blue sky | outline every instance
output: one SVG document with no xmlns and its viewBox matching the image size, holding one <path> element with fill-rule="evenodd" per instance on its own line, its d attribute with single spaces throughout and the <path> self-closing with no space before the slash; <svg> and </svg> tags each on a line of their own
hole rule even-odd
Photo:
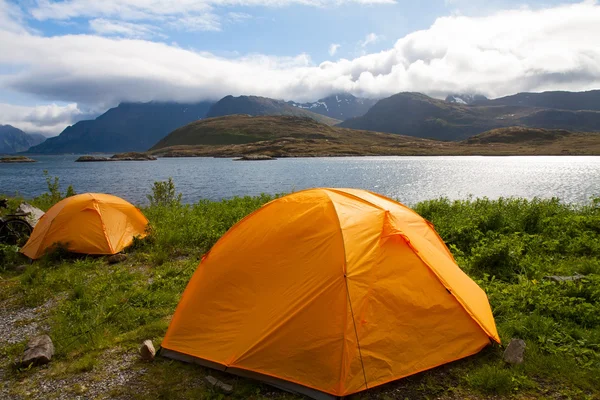
<svg viewBox="0 0 600 400">
<path fill-rule="evenodd" d="M 27 130 L 55 134 L 74 121 L 102 112 L 122 101 L 182 101 L 215 100 L 227 94 L 254 94 L 290 100 L 315 100 L 330 93 L 346 91 L 361 96 L 380 98 L 405 90 L 418 91 L 440 98 L 451 92 L 479 93 L 493 97 L 524 91 L 600 89 L 600 6 L 596 0 L 569 1 L 457 0 L 410 1 L 401 0 L 0 0 L 0 123 L 10 123 Z"/>
</svg>

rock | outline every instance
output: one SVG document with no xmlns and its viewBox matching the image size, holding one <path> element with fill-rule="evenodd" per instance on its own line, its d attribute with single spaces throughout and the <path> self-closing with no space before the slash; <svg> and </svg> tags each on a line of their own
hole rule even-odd
<svg viewBox="0 0 600 400">
<path fill-rule="evenodd" d="M 234 159 L 234 161 L 255 161 L 272 160 L 276 160 L 276 158 L 266 155 L 255 154 L 251 155 L 245 155 L 240 158 Z"/>
<path fill-rule="evenodd" d="M 109 158 L 100 156 L 90 156 L 88 155 L 79 157 L 75 162 L 99 162 L 122 161 L 150 161 L 157 160 L 156 157 L 145 153 L 131 152 L 126 153 L 119 153 L 114 155 Z"/>
<path fill-rule="evenodd" d="M 25 202 L 22 202 L 17 209 L 17 214 L 26 214 L 27 221 L 29 222 L 32 227 L 35 227 L 42 216 L 45 214 L 44 211 Z"/>
<path fill-rule="evenodd" d="M 205 379 L 209 384 L 227 394 L 231 394 L 233 392 L 233 388 L 232 385 L 225 384 L 225 383 L 209 375 L 205 377 Z"/>
<path fill-rule="evenodd" d="M 106 157 L 92 156 L 82 156 L 75 160 L 75 162 L 102 162 L 111 161 L 110 159 Z"/>
<path fill-rule="evenodd" d="M 106 261 L 110 264 L 114 264 L 122 262 L 128 259 L 126 254 L 119 253 L 108 257 Z"/>
<path fill-rule="evenodd" d="M 140 355 L 142 359 L 146 361 L 150 361 L 154 360 L 156 352 L 152 342 L 151 340 L 145 340 L 140 348 Z"/>
<path fill-rule="evenodd" d="M 36 160 L 23 156 L 8 156 L 4 157 L 0 157 L 0 163 L 25 163 L 36 162 Z"/>
<path fill-rule="evenodd" d="M 526 347 L 526 343 L 520 339 L 512 339 L 511 341 L 505 350 L 503 357 L 504 361 L 510 364 L 519 364 L 523 363 L 524 359 L 524 352 Z"/>
<path fill-rule="evenodd" d="M 550 280 L 556 282 L 576 281 L 585 278 L 585 277 L 586 276 L 577 274 L 573 276 L 545 276 L 544 279 Z"/>
<path fill-rule="evenodd" d="M 26 271 L 27 266 L 23 264 L 23 265 L 16 266 L 14 269 L 15 271 L 16 272 L 20 274 Z"/>
<path fill-rule="evenodd" d="M 23 355 L 21 362 L 22 366 L 26 367 L 31 364 L 36 365 L 41 365 L 49 363 L 54 353 L 54 347 L 51 338 L 47 335 L 41 335 L 32 338 L 28 343 Z"/>
</svg>

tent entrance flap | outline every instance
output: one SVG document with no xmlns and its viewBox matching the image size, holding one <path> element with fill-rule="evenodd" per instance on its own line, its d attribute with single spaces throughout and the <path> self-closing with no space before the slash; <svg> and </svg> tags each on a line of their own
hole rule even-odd
<svg viewBox="0 0 600 400">
<path fill-rule="evenodd" d="M 304 386 L 263 374 L 234 367 L 228 368 L 224 365 L 206 360 L 161 347 L 160 351 L 160 356 L 171 359 L 181 361 L 188 363 L 195 364 L 212 369 L 229 373 L 242 377 L 261 381 L 269 385 L 291 393 L 304 395 L 316 400 L 334 400 L 340 398 L 335 396 Z"/>
</svg>

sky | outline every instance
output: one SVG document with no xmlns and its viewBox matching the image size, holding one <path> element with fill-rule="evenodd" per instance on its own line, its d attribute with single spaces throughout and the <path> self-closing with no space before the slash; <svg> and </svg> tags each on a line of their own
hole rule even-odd
<svg viewBox="0 0 600 400">
<path fill-rule="evenodd" d="M 258 95 L 287 100 L 313 101 L 333 93 L 347 92 L 363 97 L 382 98 L 403 91 L 418 91 L 440 99 L 451 93 L 478 93 L 492 98 L 527 91 L 600 89 L 600 3 L 595 0 L 528 0 L 229 0 L 0 0 L 0 124 L 10 124 L 26 131 L 53 136 L 78 120 L 92 118 L 123 101 L 167 101 L 190 102 L 219 99 L 226 95 Z"/>
</svg>

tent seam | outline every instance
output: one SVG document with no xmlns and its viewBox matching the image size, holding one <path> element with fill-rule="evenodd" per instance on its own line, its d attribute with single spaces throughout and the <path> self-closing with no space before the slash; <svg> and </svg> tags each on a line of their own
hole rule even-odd
<svg viewBox="0 0 600 400">
<path fill-rule="evenodd" d="M 103 220 L 102 214 L 99 209 L 98 202 L 94 197 L 92 201 L 93 202 L 94 208 L 94 209 L 97 213 L 100 219 L 101 224 L 104 236 L 111 252 L 111 254 L 114 254 L 115 252 L 111 242 L 107 234 L 106 228 L 105 224 Z"/>
<path fill-rule="evenodd" d="M 330 189 L 326 189 L 325 192 L 329 198 L 334 210 L 340 232 L 344 254 L 344 261 L 343 270 L 346 290 L 352 318 L 353 325 L 357 342 L 357 346 L 365 383 L 365 388 L 368 389 L 368 386 L 360 344 L 352 307 L 347 274 L 347 256 L 343 231 L 334 201 L 330 197 L 328 192 L 330 191 L 339 195 L 357 197 L 344 192 Z M 346 326 L 344 326 L 343 333 L 343 352 L 346 346 Z M 342 354 L 342 364 L 340 367 L 340 374 L 343 370 L 344 352 Z M 340 388 L 339 392 L 341 392 L 341 387 L 345 380 L 340 377 Z M 380 209 L 381 208 L 365 200 L 366 203 L 370 204 L 376 208 Z M 347 316 L 348 307 L 345 314 Z"/>
</svg>

